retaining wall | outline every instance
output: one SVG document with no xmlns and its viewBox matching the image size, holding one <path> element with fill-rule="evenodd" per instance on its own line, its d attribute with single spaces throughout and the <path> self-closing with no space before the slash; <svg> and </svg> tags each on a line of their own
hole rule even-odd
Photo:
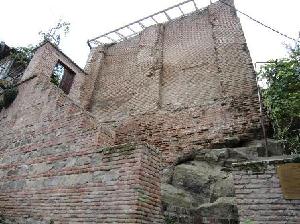
<svg viewBox="0 0 300 224">
<path fill-rule="evenodd" d="M 237 163 L 233 172 L 236 198 L 239 216 L 242 223 L 248 220 L 256 224 L 281 224 L 286 223 L 293 224 L 300 223 L 300 200 L 289 200 L 284 198 L 277 170 L 279 165 L 284 164 L 291 161 L 282 159 L 274 159 L 270 158 L 270 159 L 239 164 Z"/>
<path fill-rule="evenodd" d="M 0 214 L 6 217 L 22 220 L 41 220 L 46 223 L 53 221 L 57 223 L 161 223 L 160 208 L 160 161 L 159 153 L 156 149 L 146 146 L 131 144 L 114 146 L 114 135 L 112 131 L 99 125 L 96 119 L 91 114 L 81 107 L 81 89 L 85 74 L 77 72 L 69 96 L 50 82 L 50 77 L 57 60 L 64 60 L 64 64 L 71 68 L 75 65 L 50 43 L 46 44 L 38 49 L 27 70 L 19 87 L 19 94 L 10 107 L 0 112 L 0 123 L 1 127 L 0 144 Z"/>
</svg>

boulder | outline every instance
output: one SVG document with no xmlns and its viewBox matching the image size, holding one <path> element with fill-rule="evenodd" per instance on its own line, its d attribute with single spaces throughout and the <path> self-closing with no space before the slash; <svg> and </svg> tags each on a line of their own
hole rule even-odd
<svg viewBox="0 0 300 224">
<path fill-rule="evenodd" d="M 202 218 L 200 219 L 207 218 L 213 218 L 214 220 L 218 220 L 220 223 L 224 223 L 225 220 L 237 220 L 238 218 L 238 211 L 236 205 L 235 198 L 233 197 L 221 197 L 223 198 L 219 198 L 215 201 L 216 202 L 203 204 L 196 208 L 196 216 Z M 232 223 L 234 222 L 229 222 Z"/>
<path fill-rule="evenodd" d="M 163 203 L 167 204 L 167 205 L 171 204 L 173 206 L 178 207 L 189 208 L 193 208 L 197 206 L 198 204 L 197 200 L 193 197 L 193 195 L 186 191 L 175 187 L 169 184 L 162 184 L 161 187 L 162 199 Z"/>
</svg>

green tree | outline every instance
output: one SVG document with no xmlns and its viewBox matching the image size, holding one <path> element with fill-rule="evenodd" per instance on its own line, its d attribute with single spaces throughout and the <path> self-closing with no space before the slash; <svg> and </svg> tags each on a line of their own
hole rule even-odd
<svg viewBox="0 0 300 224">
<path fill-rule="evenodd" d="M 65 22 L 60 20 L 55 26 L 51 28 L 47 31 L 40 31 L 39 34 L 42 40 L 41 41 L 42 43 L 46 41 L 49 41 L 56 46 L 59 47 L 61 41 L 61 37 L 64 36 L 66 36 L 69 32 L 70 28 L 70 24 L 69 22 Z"/>
<path fill-rule="evenodd" d="M 265 80 L 267 84 L 266 88 L 262 90 L 263 102 L 267 109 L 274 131 L 274 137 L 277 139 L 282 141 L 286 153 L 300 153 L 300 137 L 299 133 L 300 127 L 300 45 L 296 44 L 295 46 L 289 48 L 289 57 L 271 61 L 260 69 L 259 76 L 261 80 Z"/>
<path fill-rule="evenodd" d="M 10 52 L 10 56 L 14 62 L 14 64 L 20 71 L 24 71 L 28 65 L 34 54 L 35 49 L 46 41 L 50 42 L 59 48 L 62 36 L 66 36 L 69 31 L 70 27 L 70 23 L 66 22 L 59 21 L 55 26 L 51 28 L 47 31 L 40 31 L 39 34 L 42 40 L 36 45 L 30 45 L 27 47 L 22 47 L 12 48 Z M 4 107 L 8 107 L 14 100 L 18 92 L 17 87 L 14 85 L 19 81 L 20 76 L 15 77 L 8 75 L 12 80 L 8 80 L 0 79 L 0 112 Z M 51 82 L 58 86 L 63 72 L 62 68 L 56 66 L 51 77 Z"/>
<path fill-rule="evenodd" d="M 25 68 L 27 67 L 30 61 L 34 54 L 35 49 L 42 44 L 47 41 L 51 42 L 53 44 L 59 48 L 59 46 L 61 42 L 62 37 L 67 35 L 70 29 L 70 24 L 69 22 L 65 22 L 60 20 L 55 26 L 51 28 L 47 31 L 40 31 L 39 33 L 41 41 L 36 45 L 30 45 L 27 47 L 21 47 L 13 48 L 11 52 L 11 56 L 14 60 L 16 64 Z M 56 68 L 53 73 L 51 77 L 51 82 L 55 84 L 56 85 L 58 85 L 60 80 L 60 70 Z"/>
<path fill-rule="evenodd" d="M 33 56 L 35 47 L 31 45 L 27 46 L 29 47 L 21 47 L 13 48 L 11 52 L 11 56 L 14 61 L 20 66 L 27 67 L 30 61 Z"/>
</svg>

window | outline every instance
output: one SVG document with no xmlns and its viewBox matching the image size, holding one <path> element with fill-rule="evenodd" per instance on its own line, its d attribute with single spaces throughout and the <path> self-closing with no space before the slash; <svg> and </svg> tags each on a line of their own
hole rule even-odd
<svg viewBox="0 0 300 224">
<path fill-rule="evenodd" d="M 75 72 L 72 70 L 67 66 L 61 62 L 59 61 L 54 68 L 51 78 L 51 82 L 56 85 L 60 88 L 67 94 L 69 94 L 70 90 L 74 80 Z"/>
</svg>

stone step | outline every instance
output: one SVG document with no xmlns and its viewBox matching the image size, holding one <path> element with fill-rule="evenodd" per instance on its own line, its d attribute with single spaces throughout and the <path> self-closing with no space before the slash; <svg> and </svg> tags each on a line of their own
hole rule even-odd
<svg viewBox="0 0 300 224">
<path fill-rule="evenodd" d="M 254 140 L 245 144 L 241 147 L 227 147 L 215 149 L 204 149 L 200 151 L 196 152 L 195 160 L 200 161 L 206 161 L 218 163 L 221 165 L 227 165 L 233 162 L 241 162 L 245 161 L 254 160 L 260 157 L 265 157 L 266 153 L 265 144 L 263 140 Z M 268 156 L 276 156 L 283 155 L 283 149 L 279 141 L 272 139 L 267 139 Z"/>
</svg>

